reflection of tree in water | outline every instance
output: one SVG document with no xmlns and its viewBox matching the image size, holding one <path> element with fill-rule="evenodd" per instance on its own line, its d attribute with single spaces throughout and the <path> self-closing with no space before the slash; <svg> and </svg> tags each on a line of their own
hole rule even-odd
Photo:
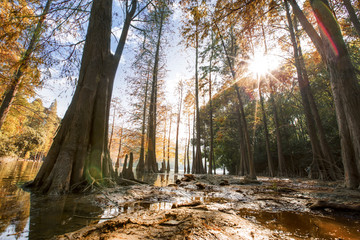
<svg viewBox="0 0 360 240">
<path fill-rule="evenodd" d="M 30 220 L 29 239 L 48 239 L 55 235 L 62 234 L 80 229 L 80 228 L 88 225 L 95 220 L 100 218 L 103 213 L 102 209 L 100 207 L 96 206 L 92 202 L 90 197 L 76 195 L 54 196 L 38 196 L 32 193 L 31 197 Z"/>
<path fill-rule="evenodd" d="M 24 230 L 28 221 L 30 205 L 30 194 L 26 192 L 17 186 L 29 180 L 33 179 L 39 168 L 41 163 L 30 161 L 15 161 L 11 162 L 1 162 L 0 165 L 0 204 L 0 234 L 10 228 L 15 229 L 8 233 L 19 236 Z"/>
</svg>

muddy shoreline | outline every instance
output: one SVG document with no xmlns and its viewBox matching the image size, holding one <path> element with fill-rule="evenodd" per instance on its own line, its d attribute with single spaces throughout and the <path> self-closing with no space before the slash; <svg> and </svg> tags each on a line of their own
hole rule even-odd
<svg viewBox="0 0 360 240">
<path fill-rule="evenodd" d="M 203 175 L 190 175 L 186 177 L 180 177 L 171 184 L 161 187 L 146 185 L 138 185 L 102 190 L 95 195 L 94 200 L 99 207 L 116 209 L 113 216 L 108 216 L 101 219 L 94 219 L 94 224 L 74 232 L 58 236 L 57 239 L 357 239 L 360 234 L 360 190 L 343 189 L 342 182 L 326 182 L 306 179 L 268 178 L 259 176 L 258 181 L 250 181 L 242 177 L 217 175 L 213 176 Z"/>
</svg>

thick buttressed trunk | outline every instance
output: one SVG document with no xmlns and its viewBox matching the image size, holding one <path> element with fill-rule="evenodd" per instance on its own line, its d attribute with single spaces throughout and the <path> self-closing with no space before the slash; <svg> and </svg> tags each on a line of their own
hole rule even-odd
<svg viewBox="0 0 360 240">
<path fill-rule="evenodd" d="M 268 165 L 269 171 L 269 175 L 272 177 L 276 176 L 275 175 L 275 170 L 274 165 L 271 154 L 270 149 L 270 144 L 268 128 L 266 114 L 264 104 L 264 100 L 262 94 L 261 88 L 261 84 L 259 84 L 259 91 L 260 101 L 262 112 L 264 128 L 265 138 L 266 150 Z"/>
<path fill-rule="evenodd" d="M 92 6 L 87 34 L 83 54 L 78 84 L 72 101 L 62 121 L 61 125 L 47 156 L 41 168 L 33 182 L 29 186 L 44 192 L 59 194 L 76 189 L 83 190 L 83 183 L 92 184 L 105 184 L 104 179 L 111 179 L 114 175 L 108 147 L 108 123 L 110 102 L 114 78 L 130 24 L 131 18 L 135 12 L 137 0 L 132 0 L 132 16 L 126 18 L 120 41 L 115 55 L 110 54 L 110 46 L 112 11 L 112 0 L 94 0 Z"/>
<path fill-rule="evenodd" d="M 123 168 L 122 177 L 126 179 L 136 179 L 134 178 L 133 167 L 133 154 L 131 151 L 129 161 L 128 167 L 127 164 L 127 154 L 126 157 Z"/>
<path fill-rule="evenodd" d="M 52 0 L 48 0 L 40 17 L 36 27 L 33 33 L 29 44 L 26 50 L 23 54 L 21 59 L 20 59 L 18 68 L 16 70 L 12 79 L 9 87 L 5 93 L 3 97 L 3 101 L 1 102 L 0 109 L 0 131 L 15 98 L 20 86 L 24 72 L 28 67 L 31 56 L 35 50 L 37 44 L 39 40 L 45 19 L 49 11 Z"/>
<path fill-rule="evenodd" d="M 126 173 L 128 163 L 127 165 L 127 162 L 128 156 L 126 153 L 125 157 L 122 170 L 120 177 L 122 177 L 123 178 Z"/>
<path fill-rule="evenodd" d="M 352 63 L 339 26 L 329 7 L 327 0 L 314 0 L 310 1 L 312 7 L 318 23 L 321 33 L 320 37 L 308 21 L 297 4 L 294 0 L 289 1 L 293 9 L 296 16 L 316 47 L 325 63 L 330 74 L 330 81 L 335 103 L 335 107 L 339 130 L 341 145 L 342 157 L 345 173 L 345 182 L 347 187 L 352 188 L 360 187 L 360 94 L 360 86 Z"/>
</svg>

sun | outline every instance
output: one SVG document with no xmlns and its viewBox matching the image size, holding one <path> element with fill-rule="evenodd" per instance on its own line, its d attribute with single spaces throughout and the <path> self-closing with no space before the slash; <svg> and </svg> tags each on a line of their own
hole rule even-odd
<svg viewBox="0 0 360 240">
<path fill-rule="evenodd" d="M 248 62 L 249 63 L 248 68 L 248 72 L 251 73 L 256 76 L 264 76 L 272 71 L 278 67 L 279 59 L 273 56 L 265 54 L 265 55 L 260 52 L 255 52 Z"/>
</svg>

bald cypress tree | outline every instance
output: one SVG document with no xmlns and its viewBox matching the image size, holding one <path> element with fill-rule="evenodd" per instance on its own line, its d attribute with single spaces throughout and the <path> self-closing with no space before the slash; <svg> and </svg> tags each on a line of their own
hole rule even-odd
<svg viewBox="0 0 360 240">
<path fill-rule="evenodd" d="M 61 125 L 47 156 L 41 168 L 33 182 L 27 185 L 43 192 L 57 194 L 67 192 L 77 188 L 84 189 L 83 183 L 100 185 L 105 183 L 104 179 L 110 179 L 114 175 L 108 147 L 108 130 L 109 110 L 114 78 L 122 53 L 130 26 L 137 7 L 137 0 L 131 0 L 131 3 L 126 2 L 126 16 L 121 36 L 115 54 L 111 53 L 110 48 L 112 13 L 112 0 L 93 0 L 88 28 L 82 59 L 78 83 L 71 103 L 62 121 Z"/>
</svg>

